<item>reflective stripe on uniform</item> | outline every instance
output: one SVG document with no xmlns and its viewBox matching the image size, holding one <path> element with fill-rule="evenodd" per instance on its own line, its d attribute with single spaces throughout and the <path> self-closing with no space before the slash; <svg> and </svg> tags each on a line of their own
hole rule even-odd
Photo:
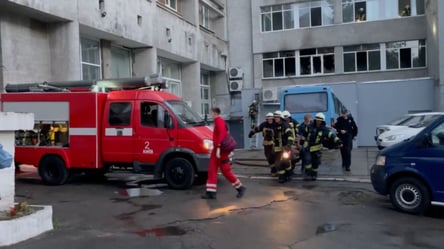
<svg viewBox="0 0 444 249">
<path fill-rule="evenodd" d="M 310 146 L 310 152 L 313 152 L 321 150 L 322 146 L 322 144 L 320 144 L 316 145 Z"/>
<path fill-rule="evenodd" d="M 275 143 L 272 141 L 268 141 L 264 140 L 263 143 L 263 145 L 272 145 Z"/>
</svg>

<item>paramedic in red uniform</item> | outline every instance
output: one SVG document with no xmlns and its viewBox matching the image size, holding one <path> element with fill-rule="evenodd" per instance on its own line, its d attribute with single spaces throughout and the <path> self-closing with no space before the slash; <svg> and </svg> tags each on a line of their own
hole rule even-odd
<svg viewBox="0 0 444 249">
<path fill-rule="evenodd" d="M 220 168 L 222 173 L 226 179 L 230 182 L 237 191 L 236 198 L 241 198 L 244 194 L 246 189 L 241 183 L 239 179 L 232 173 L 231 168 L 231 164 L 229 158 L 229 153 L 222 151 L 220 147 L 221 142 L 228 132 L 226 124 L 222 117 L 220 116 L 221 110 L 217 107 L 212 108 L 212 113 L 214 122 L 213 137 L 213 144 L 214 146 L 211 154 L 209 167 L 208 170 L 208 177 L 206 185 L 206 191 L 204 195 L 202 195 L 202 199 L 215 199 L 217 190 L 217 176 L 218 168 Z"/>
</svg>

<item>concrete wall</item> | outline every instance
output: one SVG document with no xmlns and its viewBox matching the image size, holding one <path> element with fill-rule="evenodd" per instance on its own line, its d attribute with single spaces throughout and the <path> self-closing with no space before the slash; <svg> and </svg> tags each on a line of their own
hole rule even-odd
<svg viewBox="0 0 444 249">
<path fill-rule="evenodd" d="M 74 21 L 72 22 L 54 23 L 48 24 L 48 30 L 50 54 L 51 77 L 47 80 L 54 81 L 59 81 L 78 80 L 81 74 L 80 59 L 79 27 L 78 22 Z"/>
<path fill-rule="evenodd" d="M 5 82 L 32 82 L 48 80 L 48 75 L 51 75 L 50 39 L 48 35 L 48 29 L 45 23 L 22 16 L 14 15 L 3 15 L 0 22 L 2 34 L 3 38 L 8 37 L 2 40 L 3 74 L 3 78 Z"/>
<path fill-rule="evenodd" d="M 430 79 L 410 79 L 412 80 L 387 82 L 364 82 L 357 85 L 357 114 L 360 133 L 358 139 L 359 146 L 375 146 L 374 136 L 376 132 L 376 125 L 384 124 L 406 113 L 428 110 L 434 110 L 434 82 Z"/>
<path fill-rule="evenodd" d="M 123 37 L 127 40 L 134 42 L 140 43 L 140 46 L 152 44 L 153 24 L 154 16 L 150 15 L 149 10 L 155 8 L 155 1 L 132 0 L 122 1 L 104 1 L 105 5 L 103 10 L 99 9 L 99 1 L 83 0 L 77 0 L 78 4 L 78 20 L 81 25 L 117 36 L 116 38 L 111 38 L 112 42 L 114 40 L 120 43 L 117 37 Z M 137 16 L 142 16 L 142 25 L 138 24 Z M 106 12 L 105 16 L 102 15 Z M 102 37 L 106 39 L 108 37 Z"/>
</svg>

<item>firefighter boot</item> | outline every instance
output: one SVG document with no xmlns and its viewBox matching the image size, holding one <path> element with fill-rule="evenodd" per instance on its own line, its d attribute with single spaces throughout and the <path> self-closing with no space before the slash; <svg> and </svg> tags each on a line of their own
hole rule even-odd
<svg viewBox="0 0 444 249">
<path fill-rule="evenodd" d="M 203 199 L 216 199 L 216 192 L 205 191 L 207 192 L 200 197 Z"/>
<path fill-rule="evenodd" d="M 243 186 L 239 186 L 241 187 L 236 188 L 237 192 L 238 192 L 236 196 L 238 198 L 242 198 L 244 196 L 246 189 L 247 188 Z"/>
<path fill-rule="evenodd" d="M 292 179 L 293 174 L 294 174 L 293 170 L 287 170 L 285 173 L 285 177 L 287 181 L 291 181 Z"/>
<path fill-rule="evenodd" d="M 272 177 L 278 176 L 277 175 L 277 168 L 273 165 L 272 164 L 270 171 Z"/>
<path fill-rule="evenodd" d="M 308 169 L 305 169 L 305 175 L 303 180 L 306 181 L 311 181 L 312 179 L 312 171 Z"/>
<path fill-rule="evenodd" d="M 285 183 L 287 181 L 286 174 L 284 173 L 280 174 L 278 176 L 278 182 L 281 183 Z"/>
<path fill-rule="evenodd" d="M 312 173 L 311 180 L 314 181 L 318 180 L 317 179 L 317 175 L 318 175 L 316 171 L 315 171 L 313 172 Z"/>
</svg>

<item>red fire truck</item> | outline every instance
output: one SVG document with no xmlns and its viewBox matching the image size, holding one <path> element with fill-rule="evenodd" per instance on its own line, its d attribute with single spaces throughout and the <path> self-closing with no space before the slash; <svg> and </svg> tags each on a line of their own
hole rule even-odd
<svg viewBox="0 0 444 249">
<path fill-rule="evenodd" d="M 23 164 L 35 165 L 43 182 L 49 185 L 60 185 L 66 182 L 71 173 L 78 171 L 102 175 L 112 168 L 128 170 L 139 173 L 153 174 L 155 179 L 165 179 L 169 186 L 175 189 L 185 189 L 191 186 L 196 176 L 205 176 L 212 147 L 212 131 L 201 117 L 190 108 L 188 104 L 175 95 L 160 90 L 166 83 L 143 78 L 137 79 L 130 79 L 49 83 L 5 85 L 6 92 L 1 94 L 2 110 L 6 112 L 21 112 L 34 113 L 35 125 L 33 130 L 16 130 L 16 142 L 15 157 L 16 165 Z"/>
</svg>

